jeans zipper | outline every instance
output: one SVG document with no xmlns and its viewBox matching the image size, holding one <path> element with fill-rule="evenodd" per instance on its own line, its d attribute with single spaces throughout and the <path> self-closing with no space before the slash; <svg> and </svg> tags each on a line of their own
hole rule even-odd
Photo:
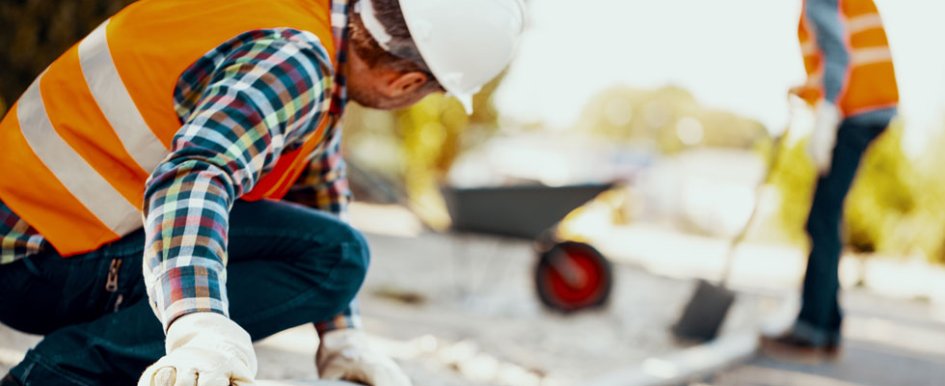
<svg viewBox="0 0 945 386">
<path fill-rule="evenodd" d="M 113 259 L 111 262 L 105 288 L 108 293 L 115 293 L 118 291 L 119 275 L 120 269 L 122 265 L 122 259 Z M 123 300 L 123 295 L 118 294 L 116 300 L 113 311 L 117 312 Z"/>
</svg>

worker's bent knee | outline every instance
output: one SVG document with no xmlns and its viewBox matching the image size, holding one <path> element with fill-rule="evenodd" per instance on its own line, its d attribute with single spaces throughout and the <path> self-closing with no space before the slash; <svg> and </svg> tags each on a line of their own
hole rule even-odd
<svg viewBox="0 0 945 386">
<path fill-rule="evenodd" d="M 309 276 L 310 284 L 329 293 L 333 299 L 346 304 L 352 300 L 360 289 L 365 279 L 370 261 L 370 250 L 367 242 L 361 232 L 348 225 L 339 221 L 330 231 L 319 234 L 309 250 L 305 254 L 300 264 L 313 267 Z"/>
<path fill-rule="evenodd" d="M 342 243 L 340 260 L 339 260 L 330 277 L 337 278 L 335 284 L 339 286 L 340 297 L 347 303 L 351 301 L 360 289 L 365 280 L 370 262 L 370 249 L 366 239 L 361 232 L 346 225 L 346 238 Z"/>
</svg>

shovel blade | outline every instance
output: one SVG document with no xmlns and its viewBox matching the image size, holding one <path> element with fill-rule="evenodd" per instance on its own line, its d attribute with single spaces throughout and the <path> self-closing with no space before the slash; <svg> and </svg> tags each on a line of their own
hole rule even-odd
<svg viewBox="0 0 945 386">
<path fill-rule="evenodd" d="M 678 339 L 690 341 L 703 342 L 716 338 L 728 312 L 735 300 L 735 294 L 723 286 L 715 285 L 703 280 L 699 280 L 694 294 L 684 309 L 680 319 L 672 328 L 672 332 Z"/>
</svg>

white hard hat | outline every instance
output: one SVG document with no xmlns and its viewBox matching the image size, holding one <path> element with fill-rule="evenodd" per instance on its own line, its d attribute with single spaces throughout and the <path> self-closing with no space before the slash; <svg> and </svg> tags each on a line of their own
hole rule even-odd
<svg viewBox="0 0 945 386">
<path fill-rule="evenodd" d="M 399 0 L 403 15 L 417 49 L 433 75 L 448 93 L 460 100 L 468 114 L 473 112 L 473 96 L 488 82 L 497 76 L 511 61 L 524 28 L 525 14 L 524 3 L 520 0 Z"/>
</svg>

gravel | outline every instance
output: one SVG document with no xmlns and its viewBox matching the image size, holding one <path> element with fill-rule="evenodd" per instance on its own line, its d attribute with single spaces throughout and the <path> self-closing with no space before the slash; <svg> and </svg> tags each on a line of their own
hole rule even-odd
<svg viewBox="0 0 945 386">
<path fill-rule="evenodd" d="M 535 259 L 530 242 L 486 237 L 428 233 L 415 237 L 369 236 L 374 253 L 371 271 L 361 297 L 365 325 L 379 347 L 398 360 L 418 386 L 527 385 L 571 385 L 679 348 L 667 330 L 692 292 L 693 282 L 655 276 L 628 265 L 616 265 L 614 294 L 608 308 L 567 317 L 541 308 L 533 290 L 531 275 Z M 271 379 L 311 379 L 316 376 L 313 364 L 315 334 L 311 326 L 303 326 L 275 336 L 257 345 L 260 361 L 260 377 Z M 741 295 L 725 326 L 726 331 L 742 330 L 756 325 L 759 315 L 772 306 L 770 299 L 752 295 Z M 38 340 L 0 327 L 0 370 L 6 370 L 18 361 L 23 352 Z"/>
</svg>

